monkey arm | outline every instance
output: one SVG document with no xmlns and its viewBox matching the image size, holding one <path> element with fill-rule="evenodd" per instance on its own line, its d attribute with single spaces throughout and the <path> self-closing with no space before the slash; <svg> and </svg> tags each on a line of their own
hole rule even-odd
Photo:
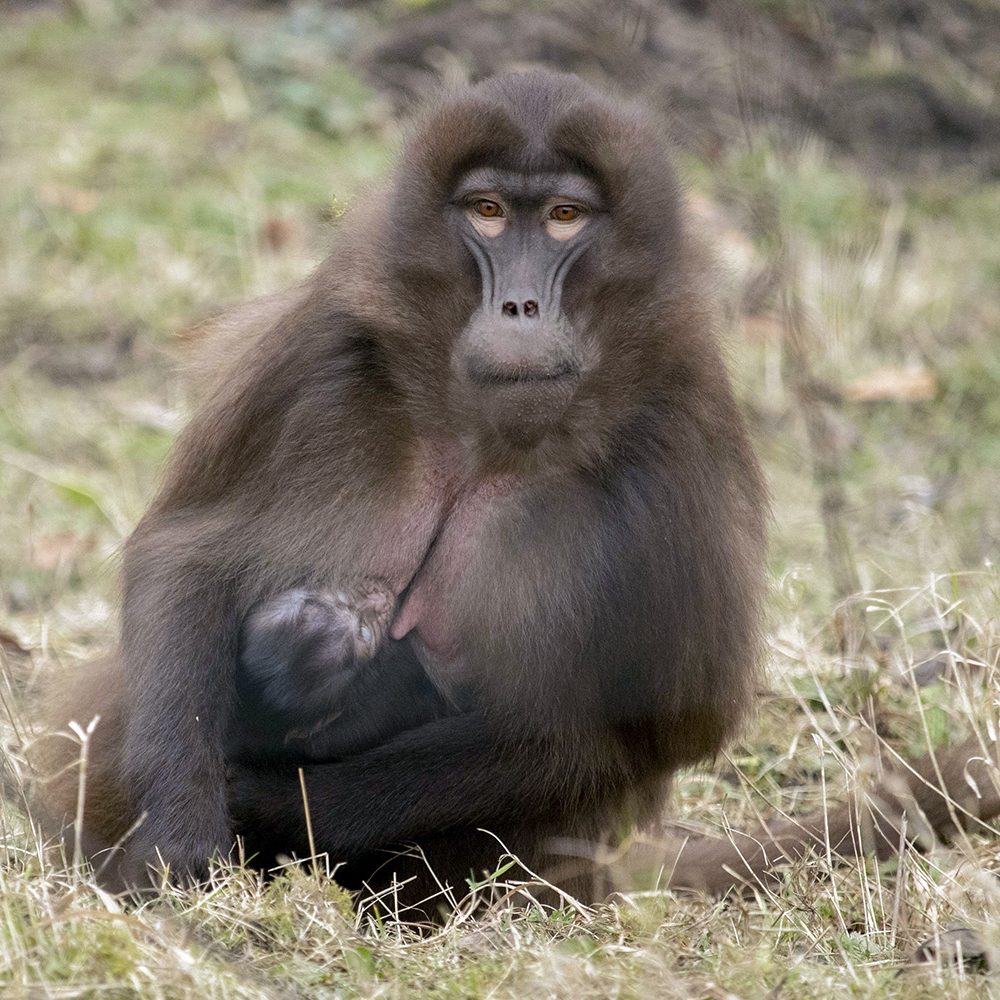
<svg viewBox="0 0 1000 1000">
<path fill-rule="evenodd" d="M 523 740 L 498 734 L 494 725 L 478 712 L 438 720 L 401 735 L 372 750 L 340 762 L 307 766 L 303 770 L 316 849 L 338 860 L 354 857 L 366 850 L 398 844 L 452 828 L 509 824 L 513 816 L 527 822 L 598 806 L 635 782 L 626 756 L 613 738 L 598 743 L 591 732 L 585 740 L 551 733 Z M 262 842 L 279 850 L 308 853 L 309 845 L 300 784 L 296 770 L 238 769 L 231 771 L 229 796 L 236 832 L 245 835 L 251 849 Z"/>
<path fill-rule="evenodd" d="M 124 877 L 135 884 L 144 880 L 146 864 L 165 862 L 176 875 L 203 875 L 208 857 L 218 851 L 227 852 L 232 842 L 224 792 L 223 733 L 232 708 L 235 638 L 230 590 L 192 555 L 178 554 L 176 540 L 171 534 L 138 532 L 126 552 L 124 571 L 122 658 L 126 725 L 122 745 L 122 783 L 143 819 L 129 847 Z"/>
<path fill-rule="evenodd" d="M 326 715 L 317 715 L 316 700 L 308 689 L 309 679 L 304 677 L 306 688 L 299 682 L 300 702 L 296 714 L 276 714 L 269 706 L 261 704 L 260 694 L 237 681 L 241 701 L 232 719 L 226 749 L 227 759 L 245 765 L 330 761 L 351 756 L 385 743 L 398 734 L 455 711 L 433 686 L 407 643 L 390 642 L 357 672 L 355 677 L 326 706 Z M 336 664 L 329 664 L 332 672 L 342 672 Z M 238 671 L 243 672 L 245 665 L 241 661 Z M 321 697 L 319 708 L 325 707 Z"/>
<path fill-rule="evenodd" d="M 212 851 L 227 850 L 233 841 L 225 801 L 224 747 L 236 699 L 235 677 L 240 622 L 254 604 L 312 575 L 330 580 L 373 544 L 370 527 L 380 502 L 359 502 L 370 495 L 372 468 L 383 468 L 383 455 L 366 452 L 347 469 L 337 463 L 349 445 L 342 430 L 353 407 L 344 389 L 359 360 L 346 343 L 345 325 L 332 317 L 313 338 L 291 335 L 299 329 L 290 316 L 279 323 L 203 406 L 179 441 L 159 496 L 126 545 L 123 566 L 122 651 L 124 726 L 121 761 L 122 784 L 143 820 L 130 845 L 127 876 L 141 882 L 147 865 L 161 858 L 177 870 L 201 873 Z M 325 402 L 316 415 L 315 399 Z"/>
</svg>

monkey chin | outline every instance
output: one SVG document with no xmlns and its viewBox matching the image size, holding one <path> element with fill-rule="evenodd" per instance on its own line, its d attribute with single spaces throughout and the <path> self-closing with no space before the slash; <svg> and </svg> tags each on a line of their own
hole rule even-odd
<svg viewBox="0 0 1000 1000">
<path fill-rule="evenodd" d="M 494 386 L 480 392 L 479 406 L 486 423 L 499 442 L 519 452 L 529 451 L 537 447 L 547 436 L 561 425 L 575 393 L 579 381 L 575 377 L 567 375 L 558 378 L 526 382 L 516 382 Z"/>
</svg>

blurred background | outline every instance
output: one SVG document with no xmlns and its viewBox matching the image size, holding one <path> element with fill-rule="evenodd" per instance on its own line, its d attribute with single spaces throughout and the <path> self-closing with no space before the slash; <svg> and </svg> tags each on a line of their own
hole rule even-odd
<svg viewBox="0 0 1000 1000">
<path fill-rule="evenodd" d="M 113 640 L 117 551 L 152 496 L 159 467 L 191 407 L 191 392 L 180 370 L 197 340 L 196 322 L 218 308 L 298 281 L 337 238 L 335 220 L 391 164 L 407 111 L 438 85 L 537 64 L 565 69 L 650 105 L 673 137 L 694 223 L 715 245 L 727 354 L 774 496 L 769 680 L 757 725 L 727 760 L 677 783 L 679 812 L 708 825 L 768 805 L 795 810 L 852 785 L 879 740 L 913 753 L 976 734 L 995 743 L 997 722 L 1000 484 L 1000 7 L 995 0 L 550 0 L 390 0 L 240 4 L 121 0 L 0 0 L 0 623 L 1 691 L 12 745 L 23 736 L 22 698 L 42 672 L 90 656 Z M 896 886 L 896 903 L 864 901 L 872 883 L 854 872 L 855 882 L 839 883 L 832 938 L 820 925 L 801 975 L 839 963 L 869 990 L 921 926 L 981 922 L 997 914 L 995 892 L 973 906 L 958 876 Z M 25 944 L 26 924 L 8 925 L 19 946 L 0 962 L 0 983 L 33 983 L 32 962 L 55 960 L 44 943 Z M 37 889 L 25 823 L 11 809 L 4 821 L 7 853 L 23 892 Z M 999 868 L 994 844 L 973 847 L 974 875 Z M 753 982 L 784 971 L 780 952 L 769 951 Z M 69 981 L 94 958 L 86 949 L 60 974 Z M 899 899 L 923 915 L 901 923 Z M 566 994 L 587 995 L 587 984 L 567 979 Z M 858 903 L 855 923 L 843 915 L 847 898 Z"/>
</svg>

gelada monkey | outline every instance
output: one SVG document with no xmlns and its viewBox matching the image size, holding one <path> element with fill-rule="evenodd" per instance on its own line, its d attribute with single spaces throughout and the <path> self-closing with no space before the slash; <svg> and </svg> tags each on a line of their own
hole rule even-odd
<svg viewBox="0 0 1000 1000">
<path fill-rule="evenodd" d="M 702 256 L 682 212 L 678 187 L 658 131 L 641 111 L 602 95 L 572 76 L 534 72 L 499 76 L 440 98 L 418 121 L 390 180 L 342 221 L 333 253 L 298 290 L 266 301 L 259 323 L 248 306 L 227 333 L 247 336 L 176 444 L 161 489 L 124 549 L 121 642 L 117 655 L 59 691 L 56 722 L 102 715 L 90 745 L 82 843 L 110 884 L 142 885 L 157 868 L 195 878 L 240 835 L 257 858 L 309 850 L 298 768 L 304 768 L 315 849 L 347 864 L 337 874 L 348 886 L 411 874 L 418 893 L 430 885 L 391 849 L 419 845 L 437 879 L 456 885 L 495 866 L 501 842 L 535 871 L 557 871 L 554 842 L 600 843 L 658 813 L 670 774 L 719 750 L 751 704 L 758 658 L 766 515 L 765 488 L 716 343 Z M 47 786 L 49 813 L 73 816 L 78 785 L 70 772 Z M 561 886 L 592 893 L 568 876 Z"/>
</svg>

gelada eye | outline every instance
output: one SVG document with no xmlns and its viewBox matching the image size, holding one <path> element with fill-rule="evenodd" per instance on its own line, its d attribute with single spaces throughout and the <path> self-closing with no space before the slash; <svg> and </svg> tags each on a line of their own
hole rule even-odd
<svg viewBox="0 0 1000 1000">
<path fill-rule="evenodd" d="M 572 222 L 579 218 L 582 213 L 579 207 L 570 204 L 564 205 L 557 205 L 549 212 L 549 218 L 555 221 L 565 223 Z"/>
<path fill-rule="evenodd" d="M 502 207 L 496 202 L 488 199 L 479 199 L 473 203 L 473 208 L 477 215 L 487 219 L 501 218 L 504 215 Z"/>
</svg>

